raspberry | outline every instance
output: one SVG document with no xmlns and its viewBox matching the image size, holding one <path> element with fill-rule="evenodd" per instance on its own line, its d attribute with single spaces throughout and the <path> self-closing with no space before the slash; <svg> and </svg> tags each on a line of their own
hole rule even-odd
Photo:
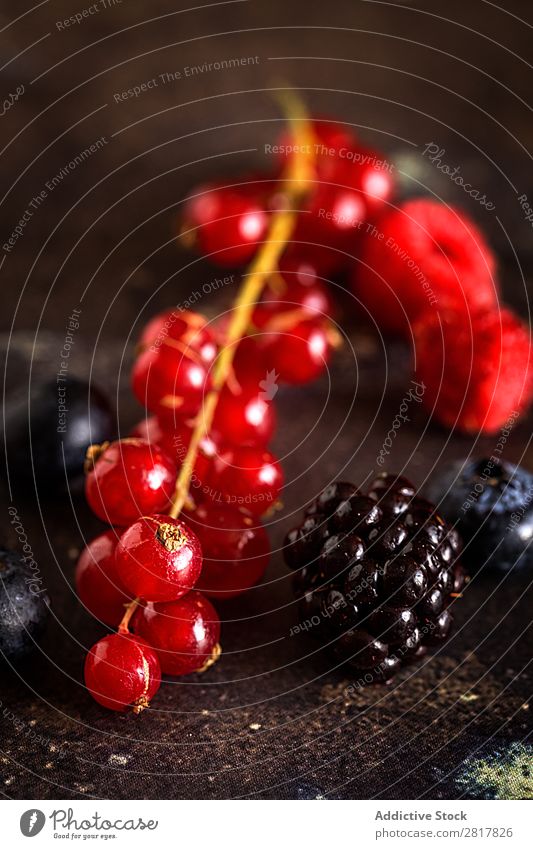
<svg viewBox="0 0 533 849">
<path fill-rule="evenodd" d="M 416 495 L 414 487 L 402 477 L 382 474 L 371 485 L 366 496 L 350 484 L 339 482 L 330 485 L 308 510 L 302 525 L 289 532 L 285 542 L 286 561 L 291 569 L 297 570 L 296 589 L 300 599 L 302 630 L 309 631 L 333 652 L 336 661 L 348 664 L 368 682 L 389 681 L 402 665 L 425 654 L 430 647 L 447 639 L 452 623 L 449 605 L 466 581 L 459 561 L 460 543 L 458 534 L 437 514 L 434 506 Z"/>
<path fill-rule="evenodd" d="M 463 311 L 446 311 L 441 314 L 428 314 L 414 327 L 417 376 L 426 388 L 422 400 L 440 423 L 471 433 L 495 433 L 530 402 L 533 387 L 529 330 L 508 308 L 500 310 L 483 310 L 471 315 Z"/>
<path fill-rule="evenodd" d="M 466 305 L 472 310 L 492 306 L 496 303 L 496 290 L 494 282 L 495 262 L 493 255 L 480 232 L 470 219 L 457 210 L 426 199 L 409 201 L 399 208 L 384 215 L 377 223 L 374 230 L 367 231 L 363 244 L 361 261 L 355 269 L 352 285 L 355 294 L 383 331 L 410 336 L 409 324 L 427 312 L 434 312 L 448 306 L 454 307 Z"/>
</svg>

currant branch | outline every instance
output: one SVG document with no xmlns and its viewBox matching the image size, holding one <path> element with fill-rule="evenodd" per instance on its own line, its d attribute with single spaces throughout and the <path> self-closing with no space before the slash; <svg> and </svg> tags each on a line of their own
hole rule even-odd
<svg viewBox="0 0 533 849">
<path fill-rule="evenodd" d="M 213 371 L 212 389 L 207 393 L 202 408 L 196 417 L 192 436 L 177 481 L 171 508 L 168 512 L 172 518 L 177 518 L 187 502 L 191 480 L 203 432 L 208 432 L 212 424 L 221 391 L 230 376 L 234 357 L 239 343 L 249 328 L 253 311 L 267 282 L 277 271 L 279 259 L 292 235 L 296 224 L 299 204 L 309 189 L 312 171 L 312 165 L 309 156 L 296 155 L 291 159 L 283 183 L 282 197 L 283 207 L 273 214 L 267 237 L 251 264 L 235 302 L 223 349 L 219 356 Z M 279 98 L 283 106 L 298 150 L 312 150 L 313 133 L 303 104 L 293 93 L 285 92 Z"/>
</svg>

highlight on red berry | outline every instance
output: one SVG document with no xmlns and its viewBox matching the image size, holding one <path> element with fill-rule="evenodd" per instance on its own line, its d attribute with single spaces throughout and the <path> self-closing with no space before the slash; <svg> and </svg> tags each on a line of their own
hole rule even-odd
<svg viewBox="0 0 533 849">
<path fill-rule="evenodd" d="M 90 447 L 87 452 L 85 490 L 86 499 L 93 512 L 101 519 L 113 525 L 123 526 L 129 524 L 140 515 L 161 511 L 168 507 L 175 488 L 177 473 L 176 465 L 172 458 L 157 445 L 142 439 L 129 437 L 106 445 Z"/>
</svg>

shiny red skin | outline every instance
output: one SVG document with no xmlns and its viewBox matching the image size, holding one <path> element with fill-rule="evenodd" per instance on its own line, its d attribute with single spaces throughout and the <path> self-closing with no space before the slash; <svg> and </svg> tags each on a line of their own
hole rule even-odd
<svg viewBox="0 0 533 849">
<path fill-rule="evenodd" d="M 269 336 L 258 335 L 245 336 L 239 344 L 233 362 L 233 371 L 236 382 L 241 388 L 259 392 L 261 382 L 265 379 L 270 368 L 269 351 Z"/>
<path fill-rule="evenodd" d="M 146 707 L 160 687 L 161 671 L 157 654 L 145 640 L 133 634 L 111 634 L 98 641 L 91 649 L 86 657 L 84 674 L 86 687 L 97 702 L 108 709 L 120 712 L 138 712 Z"/>
<path fill-rule="evenodd" d="M 85 494 L 90 507 L 99 518 L 113 525 L 123 526 L 129 524 L 142 514 L 163 511 L 169 504 L 174 491 L 177 474 L 176 464 L 169 455 L 156 445 L 141 439 L 129 437 L 112 443 L 98 456 L 91 471 L 85 476 Z"/>
<path fill-rule="evenodd" d="M 76 591 L 81 602 L 95 618 L 112 627 L 117 627 L 120 622 L 125 611 L 125 607 L 132 598 L 120 581 L 116 571 L 115 558 L 115 551 L 118 540 L 115 530 L 110 530 L 97 537 L 88 544 L 81 554 L 76 567 L 75 578 Z"/>
<path fill-rule="evenodd" d="M 273 507 L 278 499 L 283 483 L 283 473 L 279 463 L 273 454 L 260 448 L 235 448 L 221 468 L 215 469 L 209 479 L 210 500 L 239 508 L 243 508 L 255 516 L 260 516 Z"/>
<path fill-rule="evenodd" d="M 269 221 L 269 216 L 258 195 L 238 187 L 225 188 L 221 187 L 206 186 L 199 188 L 194 197 L 189 198 L 186 202 L 184 214 L 184 229 L 189 230 L 194 229 L 197 245 L 201 253 L 208 255 L 219 265 L 232 266 L 244 264 L 252 258 L 260 241 L 265 237 Z"/>
<path fill-rule="evenodd" d="M 212 604 L 200 592 L 192 591 L 177 601 L 151 604 L 138 608 L 132 620 L 132 630 L 143 638 L 156 650 L 163 673 L 175 676 L 185 675 L 201 669 L 212 656 L 220 638 L 220 620 Z"/>
<path fill-rule="evenodd" d="M 216 357 L 216 346 L 213 334 L 208 326 L 205 318 L 198 313 L 186 310 L 173 309 L 161 312 L 152 318 L 143 329 L 139 342 L 139 350 L 151 347 L 156 348 L 164 344 L 166 340 L 170 339 L 183 344 L 183 353 L 187 353 L 187 348 L 198 354 L 204 363 L 209 366 Z"/>
<path fill-rule="evenodd" d="M 302 384 L 315 380 L 326 368 L 330 353 L 330 347 L 325 329 L 320 322 L 310 320 L 298 323 L 291 329 L 278 334 L 271 344 L 270 351 L 270 360 L 281 381 L 291 384 Z"/>
<path fill-rule="evenodd" d="M 239 446 L 266 446 L 272 437 L 276 426 L 276 417 L 274 404 L 265 397 L 265 392 L 261 390 L 252 390 L 246 386 L 238 393 L 234 393 L 226 386 L 221 393 L 217 406 L 213 423 L 213 428 L 220 436 L 220 440 L 224 445 Z"/>
<path fill-rule="evenodd" d="M 153 416 L 139 421 L 131 432 L 131 436 L 138 436 L 161 446 L 169 456 L 173 457 L 178 467 L 181 467 L 188 448 L 193 430 L 192 426 L 184 422 L 177 422 L 175 427 L 166 429 L 162 427 L 157 417 Z M 221 440 L 219 435 L 212 432 L 211 434 L 204 434 L 199 443 L 198 454 L 194 468 L 191 484 L 195 499 L 197 494 L 193 489 L 201 487 L 207 477 L 210 466 L 214 459 L 221 450 Z"/>
<path fill-rule="evenodd" d="M 210 390 L 210 376 L 208 367 L 199 357 L 193 358 L 185 355 L 168 341 L 155 349 L 149 348 L 142 352 L 135 362 L 132 371 L 132 390 L 138 401 L 165 422 L 172 424 L 179 418 L 196 415 L 201 407 L 205 393 Z"/>
<path fill-rule="evenodd" d="M 202 555 L 200 543 L 193 531 L 183 522 L 166 515 L 153 515 L 142 517 L 127 528 L 121 536 L 116 549 L 116 561 L 117 573 L 123 584 L 133 596 L 142 598 L 148 601 L 175 601 L 195 586 L 202 568 Z M 174 543 L 171 539 L 166 545 L 162 537 L 166 531 L 175 536 Z"/>
<path fill-rule="evenodd" d="M 262 300 L 254 310 L 252 322 L 255 327 L 268 333 L 270 329 L 274 329 L 281 318 L 285 318 L 289 313 L 301 312 L 300 319 L 311 318 L 322 318 L 333 315 L 333 305 L 326 286 L 319 280 L 313 265 L 297 258 L 286 260 L 287 271 L 280 271 L 280 285 L 275 288 L 270 287 L 265 290 Z"/>
<path fill-rule="evenodd" d="M 268 536 L 264 528 L 256 519 L 240 510 L 221 504 L 205 503 L 186 517 L 200 538 L 204 555 L 204 565 L 197 587 L 209 597 L 222 600 L 238 596 L 245 592 L 260 581 L 268 565 L 270 556 L 270 548 Z"/>
</svg>

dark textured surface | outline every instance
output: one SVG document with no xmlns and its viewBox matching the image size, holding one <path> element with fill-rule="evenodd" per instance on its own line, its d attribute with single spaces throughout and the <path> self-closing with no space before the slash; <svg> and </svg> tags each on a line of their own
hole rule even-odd
<svg viewBox="0 0 533 849">
<path fill-rule="evenodd" d="M 121 430 L 129 428 L 140 414 L 128 394 L 127 375 L 138 325 L 158 308 L 179 301 L 224 273 L 176 249 L 171 237 L 181 197 L 200 178 L 266 167 L 263 143 L 272 139 L 281 119 L 268 91 L 286 81 L 301 89 L 313 112 L 331 114 L 360 128 L 361 136 L 386 150 L 397 164 L 405 195 L 424 190 L 464 205 L 487 232 L 498 254 L 505 297 L 526 315 L 532 236 L 516 196 L 531 194 L 531 11 L 526 0 L 506 3 L 506 12 L 482 1 L 399 4 L 340 0 L 334 4 L 231 2 L 177 14 L 193 4 L 123 2 L 61 32 L 54 22 L 73 13 L 72 3 L 51 1 L 0 33 L 2 55 L 12 60 L 0 73 L 5 96 L 22 83 L 27 91 L 1 120 L 3 151 L 0 161 L 2 243 L 7 239 L 34 195 L 77 154 L 102 135 L 108 141 L 47 196 L 2 264 L 2 351 L 7 351 L 7 385 L 10 390 L 27 386 L 29 360 L 34 359 L 32 381 L 56 374 L 67 321 L 75 307 L 82 310 L 70 359 L 72 374 L 93 375 L 114 396 L 118 386 Z M 402 674 L 394 687 L 362 689 L 313 650 L 314 644 L 288 634 L 297 617 L 282 557 L 275 553 L 263 586 L 222 608 L 224 656 L 208 674 L 167 683 L 141 720 L 104 713 L 87 696 L 80 681 L 84 652 L 102 632 L 75 600 L 72 589 L 73 566 L 81 544 L 99 529 L 77 490 L 62 498 L 41 491 L 39 499 L 13 479 L 11 495 L 53 601 L 55 618 L 43 651 L 21 675 L 3 670 L 0 712 L 0 790 L 14 798 L 110 797 L 219 798 L 242 796 L 296 798 L 311 794 L 345 798 L 477 795 L 475 789 L 456 780 L 466 761 L 527 739 L 531 726 L 531 598 L 528 577 L 475 577 L 457 608 L 457 633 L 435 658 Z M 327 378 L 310 387 L 278 393 L 280 426 L 276 443 L 288 478 L 284 510 L 270 521 L 274 550 L 293 521 L 290 515 L 334 476 L 363 483 L 376 469 L 376 457 L 409 384 L 409 351 L 376 341 L 353 320 L 350 299 L 343 296 L 338 317 L 350 336 Z M 473 451 L 490 455 L 495 439 L 470 440 L 438 429 L 417 409 L 394 443 L 391 464 L 421 485 L 435 464 Z M 259 61 L 233 70 L 207 72 L 152 88 L 136 99 L 116 103 L 113 95 L 162 74 L 226 58 L 250 56 Z M 469 199 L 420 154 L 430 140 L 446 150 L 446 159 L 497 205 L 491 214 Z M 504 456 L 531 466 L 531 415 L 513 429 Z M 230 300 L 234 285 L 205 296 L 200 307 L 213 315 Z M 1 3 L 0 29 L 31 5 Z M 4 508 L 2 545 L 18 543 Z"/>
</svg>

